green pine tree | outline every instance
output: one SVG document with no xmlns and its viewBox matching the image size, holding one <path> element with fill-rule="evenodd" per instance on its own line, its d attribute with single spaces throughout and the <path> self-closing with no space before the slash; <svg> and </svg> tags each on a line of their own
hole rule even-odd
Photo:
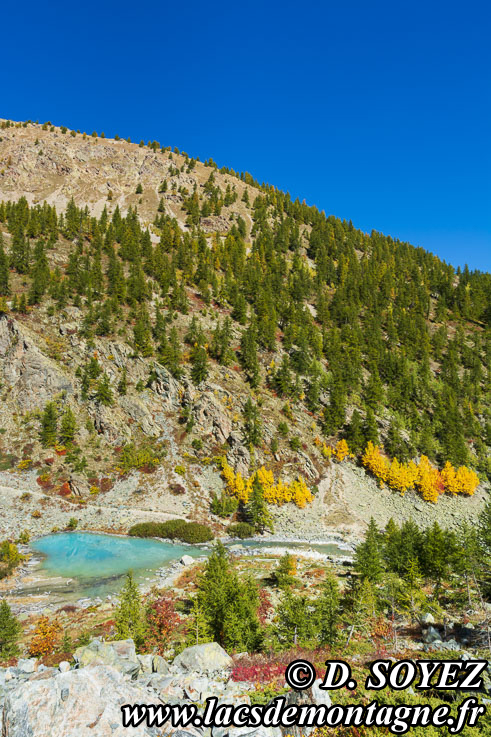
<svg viewBox="0 0 491 737">
<path fill-rule="evenodd" d="M 274 532 L 273 521 L 265 500 L 263 488 L 261 483 L 256 473 L 254 478 L 250 495 L 247 507 L 247 513 L 250 520 L 256 531 L 261 533 L 267 530 Z"/>
<path fill-rule="evenodd" d="M 199 596 L 194 596 L 192 606 L 188 623 L 186 639 L 186 645 L 190 646 L 202 644 L 209 642 L 213 639 L 210 632 L 204 610 L 199 601 Z"/>
<path fill-rule="evenodd" d="M 122 396 L 126 395 L 127 391 L 127 371 L 126 367 L 123 367 L 123 368 L 120 380 L 117 387 L 118 391 L 118 393 Z"/>
<path fill-rule="evenodd" d="M 10 280 L 9 267 L 8 259 L 5 251 L 3 235 L 0 231 L 0 295 L 4 296 L 8 296 L 10 293 L 10 288 L 9 284 Z"/>
<path fill-rule="evenodd" d="M 383 572 L 383 563 L 381 549 L 381 537 L 376 525 L 373 516 L 370 520 L 366 533 L 364 541 L 357 546 L 355 554 L 355 570 L 359 572 L 362 579 L 367 579 L 374 583 L 380 580 Z"/>
<path fill-rule="evenodd" d="M 0 659 L 7 660 L 18 655 L 19 651 L 18 642 L 22 629 L 20 624 L 16 617 L 13 615 L 10 607 L 5 599 L 2 599 L 0 606 Z"/>
<path fill-rule="evenodd" d="M 120 640 L 133 639 L 138 650 L 143 645 L 145 634 L 145 625 L 144 610 L 137 584 L 135 582 L 131 570 L 127 575 L 126 581 L 120 593 L 119 602 L 115 615 L 116 639 Z"/>
<path fill-rule="evenodd" d="M 208 356 L 205 347 L 199 344 L 192 350 L 191 361 L 192 365 L 191 370 L 191 376 L 193 383 L 197 386 L 207 379 L 209 370 L 208 367 Z"/>
<path fill-rule="evenodd" d="M 98 381 L 95 395 L 96 401 L 103 405 L 108 406 L 112 406 L 113 402 L 114 402 L 112 389 L 111 388 L 109 378 L 107 374 L 104 374 L 102 378 Z"/>
<path fill-rule="evenodd" d="M 332 573 L 328 572 L 321 588 L 320 594 L 315 602 L 317 621 L 319 644 L 333 646 L 337 643 L 339 635 L 338 626 L 340 618 L 340 597 L 339 588 L 336 576 Z"/>
<path fill-rule="evenodd" d="M 56 443 L 57 437 L 57 413 L 56 406 L 53 402 L 49 402 L 45 407 L 41 417 L 41 424 L 40 439 L 44 447 L 51 447 Z"/>
<path fill-rule="evenodd" d="M 74 440 L 77 429 L 77 424 L 75 415 L 71 408 L 67 407 L 61 418 L 60 435 L 60 442 L 65 445 L 70 445 Z"/>
</svg>

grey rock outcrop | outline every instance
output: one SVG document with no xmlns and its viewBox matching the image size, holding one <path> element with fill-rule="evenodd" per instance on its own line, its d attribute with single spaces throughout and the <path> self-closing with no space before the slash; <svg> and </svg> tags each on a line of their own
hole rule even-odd
<svg viewBox="0 0 491 737">
<path fill-rule="evenodd" d="M 77 648 L 74 654 L 74 658 L 80 668 L 84 668 L 90 665 L 109 665 L 122 674 L 135 678 L 142 668 L 141 663 L 137 656 L 134 643 L 132 639 L 109 642 L 102 642 L 96 639 L 88 645 Z"/>
<path fill-rule="evenodd" d="M 17 404 L 23 411 L 30 410 L 34 407 L 43 407 L 53 396 L 62 392 L 72 393 L 73 389 L 71 382 L 56 362 L 44 355 L 34 342 L 26 328 L 6 315 L 0 314 L 0 362 L 3 373 L 3 378 Z"/>
<path fill-rule="evenodd" d="M 120 705 L 130 703 L 157 703 L 155 696 L 143 688 L 128 682 L 115 668 L 108 666 L 92 666 L 87 668 L 57 674 L 53 677 L 40 680 L 31 680 L 21 683 L 13 690 L 8 692 L 5 700 L 2 735 L 6 737 L 44 737 L 51 735 L 58 737 L 143 737 L 155 735 L 155 731 L 142 725 L 135 728 L 123 728 Z"/>
<path fill-rule="evenodd" d="M 196 672 L 200 671 L 209 672 L 214 672 L 232 668 L 233 664 L 233 660 L 219 644 L 215 642 L 211 642 L 205 644 L 189 647 L 182 651 L 173 661 L 173 666 L 178 669 L 187 672 Z"/>
</svg>

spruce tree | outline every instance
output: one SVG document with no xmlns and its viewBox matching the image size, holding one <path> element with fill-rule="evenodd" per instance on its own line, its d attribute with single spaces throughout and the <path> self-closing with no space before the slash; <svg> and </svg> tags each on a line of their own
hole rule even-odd
<svg viewBox="0 0 491 737">
<path fill-rule="evenodd" d="M 40 439 L 44 447 L 51 447 L 56 443 L 57 437 L 57 413 L 56 406 L 53 402 L 49 402 L 45 407 L 41 419 L 41 424 Z"/>
<path fill-rule="evenodd" d="M 189 646 L 203 644 L 211 641 L 212 639 L 203 607 L 200 604 L 198 596 L 194 596 L 192 606 L 188 622 L 186 641 L 186 645 Z"/>
<path fill-rule="evenodd" d="M 118 393 L 122 396 L 126 395 L 127 391 L 127 371 L 126 367 L 123 367 L 123 368 L 120 380 L 118 384 Z"/>
<path fill-rule="evenodd" d="M 208 358 L 206 350 L 203 345 L 197 345 L 193 350 L 191 357 L 192 366 L 191 371 L 191 376 L 193 383 L 197 386 L 207 379 L 208 375 Z"/>
<path fill-rule="evenodd" d="M 62 444 L 67 445 L 73 443 L 77 429 L 77 424 L 75 415 L 70 407 L 67 407 L 62 416 L 60 430 L 60 440 Z"/>
<path fill-rule="evenodd" d="M 332 573 L 328 571 L 321 588 L 320 594 L 315 602 L 319 643 L 322 645 L 334 646 L 338 639 L 338 625 L 340 617 L 340 599 L 339 588 L 336 576 Z"/>
<path fill-rule="evenodd" d="M 95 395 L 96 401 L 103 405 L 108 406 L 112 406 L 113 402 L 113 393 L 110 384 L 109 378 L 107 374 L 104 374 L 102 378 L 98 381 Z"/>
<path fill-rule="evenodd" d="M 374 583 L 380 580 L 383 572 L 383 564 L 381 550 L 381 538 L 373 516 L 370 520 L 366 533 L 364 541 L 357 546 L 355 554 L 355 570 L 359 572 L 362 579 L 368 579 Z"/>
<path fill-rule="evenodd" d="M 12 613 L 11 609 L 6 600 L 2 599 L 0 603 L 0 659 L 7 660 L 19 654 L 18 640 L 22 630 L 20 623 Z"/>
<path fill-rule="evenodd" d="M 8 296 L 10 293 L 10 288 L 9 283 L 10 279 L 8 259 L 5 251 L 3 235 L 0 231 L 0 296 Z"/>
<path fill-rule="evenodd" d="M 145 634 L 145 625 L 144 610 L 137 584 L 135 582 L 131 570 L 127 575 L 126 581 L 120 593 L 118 606 L 115 613 L 116 640 L 133 639 L 138 650 L 143 645 Z"/>
<path fill-rule="evenodd" d="M 261 483 L 256 473 L 253 481 L 252 488 L 247 506 L 247 514 L 256 531 L 261 533 L 267 529 L 271 532 L 274 532 L 273 521 L 264 498 L 264 491 Z"/>
</svg>

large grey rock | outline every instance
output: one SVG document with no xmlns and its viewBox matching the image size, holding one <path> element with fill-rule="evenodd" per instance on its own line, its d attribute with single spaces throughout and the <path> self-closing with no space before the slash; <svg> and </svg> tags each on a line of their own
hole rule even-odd
<svg viewBox="0 0 491 737">
<path fill-rule="evenodd" d="M 80 668 L 84 668 L 90 665 L 110 665 L 120 672 L 131 677 L 136 677 L 141 669 L 141 664 L 137 657 L 134 643 L 132 639 L 117 641 L 105 642 L 95 639 L 88 645 L 77 648 L 74 654 L 74 658 Z"/>
<path fill-rule="evenodd" d="M 425 625 L 431 625 L 435 623 L 435 621 L 434 616 L 430 613 L 423 613 L 420 618 L 420 622 Z"/>
<path fill-rule="evenodd" d="M 138 661 L 141 666 L 141 671 L 144 673 L 153 673 L 153 654 L 143 654 L 137 656 Z"/>
<path fill-rule="evenodd" d="M 156 703 L 155 696 L 146 690 L 129 682 L 111 666 L 95 666 L 57 674 L 50 678 L 23 682 L 6 694 L 2 734 L 6 737 L 89 737 L 148 737 L 155 735 L 155 731 L 142 725 L 136 728 L 123 728 L 120 705 L 139 703 Z"/>
<path fill-rule="evenodd" d="M 154 655 L 152 663 L 152 672 L 160 674 L 169 674 L 169 666 L 166 660 L 162 656 L 158 655 Z"/>
<path fill-rule="evenodd" d="M 196 424 L 196 428 L 204 435 L 212 433 L 216 440 L 222 444 L 227 441 L 232 430 L 232 422 L 220 400 L 210 391 L 204 391 L 200 396 L 193 408 L 193 414 Z"/>
<path fill-rule="evenodd" d="M 441 636 L 439 632 L 433 627 L 430 624 L 427 631 L 424 636 L 424 641 L 427 643 L 432 643 L 441 640 Z"/>
<path fill-rule="evenodd" d="M 233 667 L 233 660 L 219 644 L 214 642 L 193 646 L 187 648 L 178 655 L 173 661 L 173 665 L 181 670 L 188 671 L 208 671 L 210 672 L 228 669 Z"/>
<path fill-rule="evenodd" d="M 29 674 L 35 672 L 37 668 L 37 662 L 36 658 L 24 659 L 20 658 L 17 663 L 17 668 L 23 673 Z"/>
</svg>

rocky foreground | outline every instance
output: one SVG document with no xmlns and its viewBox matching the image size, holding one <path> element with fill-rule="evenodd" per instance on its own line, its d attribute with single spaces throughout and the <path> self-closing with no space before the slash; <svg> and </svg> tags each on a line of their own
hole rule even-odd
<svg viewBox="0 0 491 737">
<path fill-rule="evenodd" d="M 188 647 L 169 663 L 162 656 L 150 654 L 137 655 L 133 640 L 105 642 L 96 639 L 86 646 L 78 648 L 74 654 L 74 666 L 63 660 L 57 668 L 43 666 L 35 658 L 19 660 L 17 666 L 0 669 L 0 698 L 3 703 L 0 723 L 2 737 L 46 737 L 49 733 L 55 737 L 139 737 L 172 734 L 176 737 L 284 737 L 280 728 L 225 728 L 221 727 L 174 729 L 168 724 L 164 729 L 144 726 L 123 728 L 121 708 L 122 704 L 181 704 L 193 702 L 203 707 L 208 697 L 217 697 L 220 704 L 250 704 L 255 687 L 253 682 L 235 682 L 232 678 L 233 660 L 216 642 Z M 320 678 L 305 692 L 287 691 L 287 703 L 309 703 L 331 705 L 329 691 L 319 689 Z M 440 641 L 438 629 L 430 625 L 425 631 L 425 650 L 460 650 L 460 645 Z M 491 695 L 491 665 L 484 679 L 486 693 Z M 462 660 L 473 658 L 467 651 L 461 650 L 457 656 Z M 301 732 L 289 726 L 287 734 L 299 737 Z M 302 736 L 307 737 L 313 729 L 301 728 Z M 491 704 L 491 700 L 484 698 L 483 703 Z"/>
<path fill-rule="evenodd" d="M 89 645 L 80 648 L 74 653 L 75 667 L 64 661 L 57 668 L 45 667 L 33 658 L 19 661 L 17 666 L 0 670 L 0 697 L 4 701 L 1 737 L 45 737 L 49 734 L 59 737 L 110 737 L 160 735 L 163 730 L 144 726 L 126 728 L 122 726 L 121 704 L 151 704 L 196 702 L 203 704 L 208 697 L 215 696 L 222 703 L 232 704 L 251 703 L 249 692 L 254 690 L 254 683 L 234 682 L 231 678 L 233 659 L 215 642 L 187 648 L 170 663 L 157 655 L 137 655 L 133 641 L 102 642 L 94 639 Z M 175 730 L 166 725 L 165 730 L 167 734 L 174 731 L 177 737 L 227 737 L 246 736 L 244 730 L 217 728 L 200 731 L 194 728 Z M 308 693 L 308 701 L 330 705 L 329 692 L 319 690 L 317 682 Z M 271 737 L 281 737 L 280 729 L 259 729 L 249 733 Z M 301 697 L 295 692 L 289 692 L 288 697 L 293 703 Z"/>
</svg>

